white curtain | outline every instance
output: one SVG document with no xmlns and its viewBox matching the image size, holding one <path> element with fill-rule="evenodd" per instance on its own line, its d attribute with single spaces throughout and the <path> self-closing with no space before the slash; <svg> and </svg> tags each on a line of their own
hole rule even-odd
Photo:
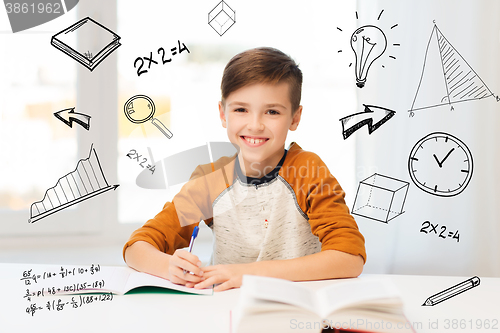
<svg viewBox="0 0 500 333">
<path fill-rule="evenodd" d="M 364 109 L 362 104 L 376 105 L 396 111 L 396 115 L 369 136 L 365 127 L 352 136 L 356 139 L 356 178 L 358 182 L 376 173 L 408 182 L 409 186 L 403 214 L 386 223 L 355 215 L 357 222 L 366 239 L 368 259 L 364 273 L 414 274 L 421 275 L 500 276 L 500 247 L 497 242 L 500 237 L 500 133 L 500 103 L 493 97 L 453 104 L 454 110 L 450 112 L 450 106 L 442 106 L 418 111 L 411 119 L 409 113 L 421 77 L 427 45 L 435 23 L 447 40 L 467 62 L 495 95 L 500 95 L 500 2 L 493 0 L 386 1 L 357 0 L 358 27 L 368 24 L 376 25 L 385 32 L 388 42 L 386 53 L 376 61 L 370 69 L 365 87 L 358 90 L 358 112 Z M 410 152 L 417 141 L 432 132 L 444 132 L 454 135 L 465 143 L 473 155 L 474 166 L 472 180 L 463 192 L 453 197 L 439 197 L 422 191 L 409 179 L 408 162 Z M 428 228 L 426 233 L 420 231 L 425 221 L 437 226 L 437 233 Z M 442 86 L 443 76 L 433 81 L 437 90 Z M 459 242 L 448 233 L 459 234 Z M 431 61 L 429 53 L 427 62 Z"/>
</svg>

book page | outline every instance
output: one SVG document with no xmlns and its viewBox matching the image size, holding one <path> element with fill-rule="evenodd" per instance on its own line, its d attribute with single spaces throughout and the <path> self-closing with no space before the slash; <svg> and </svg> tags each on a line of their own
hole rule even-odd
<svg viewBox="0 0 500 333">
<path fill-rule="evenodd" d="M 244 288 L 247 296 L 264 300 L 287 303 L 294 305 L 312 312 L 315 312 L 315 297 L 313 292 L 308 289 L 293 282 L 281 279 L 272 278 L 248 275 L 244 275 L 243 280 L 242 288 Z"/>
<path fill-rule="evenodd" d="M 321 289 L 316 292 L 319 307 L 316 311 L 324 318 L 333 312 L 342 308 L 353 306 L 358 306 L 361 308 L 372 308 L 383 309 L 389 311 L 394 308 L 400 308 L 402 305 L 398 291 L 391 281 L 376 279 L 356 279 L 351 281 L 335 284 Z"/>
</svg>

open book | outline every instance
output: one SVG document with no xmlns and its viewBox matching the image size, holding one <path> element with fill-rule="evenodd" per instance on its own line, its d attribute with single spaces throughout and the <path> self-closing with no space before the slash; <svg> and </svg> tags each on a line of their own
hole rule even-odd
<svg viewBox="0 0 500 333">
<path fill-rule="evenodd" d="M 110 292 L 114 294 L 122 295 L 134 289 L 147 286 L 164 288 L 194 294 L 213 295 L 213 288 L 199 289 L 189 288 L 182 285 L 175 284 L 165 279 L 145 273 L 136 271 L 126 266 L 103 266 L 91 273 L 87 268 L 73 267 L 61 267 L 61 270 L 53 269 L 48 269 L 43 274 L 39 274 L 35 284 L 39 290 L 43 289 L 51 293 L 58 294 L 100 293 L 106 293 Z"/>
<path fill-rule="evenodd" d="M 397 290 L 393 284 L 386 280 L 366 278 L 352 279 L 345 281 L 339 281 L 318 290 L 314 290 L 298 283 L 280 279 L 246 275 L 244 275 L 239 302 L 232 316 L 232 332 L 238 333 L 251 332 L 320 332 L 324 329 L 341 329 L 345 331 L 360 332 L 415 332 L 404 315 L 402 301 Z"/>
</svg>

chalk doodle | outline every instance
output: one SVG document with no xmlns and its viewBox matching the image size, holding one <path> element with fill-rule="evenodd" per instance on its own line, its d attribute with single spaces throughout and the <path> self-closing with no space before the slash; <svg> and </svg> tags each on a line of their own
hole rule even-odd
<svg viewBox="0 0 500 333">
<path fill-rule="evenodd" d="M 372 105 L 363 104 L 365 111 L 358 113 L 339 119 L 342 124 L 342 132 L 344 140 L 346 139 L 363 126 L 367 125 L 369 134 L 371 134 L 395 115 L 395 111 L 385 108 Z M 377 114 L 379 120 L 375 122 L 374 119 Z M 348 123 L 351 124 L 349 127 L 346 126 Z"/>
<path fill-rule="evenodd" d="M 208 14 L 208 24 L 221 36 L 230 28 L 236 23 L 235 11 L 230 7 L 223 1 L 219 2 Z"/>
<path fill-rule="evenodd" d="M 361 181 L 358 188 L 352 211 L 352 214 L 361 216 L 381 222 L 387 223 L 405 212 L 403 211 L 409 186 L 409 183 L 404 181 L 375 173 L 371 176 Z"/>
<path fill-rule="evenodd" d="M 422 190 L 430 194 L 443 197 L 450 197 L 460 194 L 467 186 L 472 178 L 473 170 L 473 160 L 472 155 L 468 147 L 459 139 L 449 134 L 441 132 L 435 132 L 429 134 L 417 142 L 410 153 L 408 161 L 408 168 L 410 176 L 415 185 Z"/>
<path fill-rule="evenodd" d="M 430 234 L 434 233 L 435 234 L 440 238 L 445 239 L 447 238 L 456 239 L 457 242 L 459 242 L 460 235 L 458 230 L 454 231 L 456 232 L 450 231 L 446 233 L 447 228 L 446 226 L 442 226 L 441 225 L 439 234 L 438 234 L 438 230 L 439 224 L 433 224 L 429 221 L 425 221 L 422 223 L 422 227 L 420 230 L 421 233 Z M 426 230 L 430 228 L 429 232 Z"/>
<path fill-rule="evenodd" d="M 480 277 L 475 276 L 462 282 L 449 288 L 427 298 L 422 306 L 433 306 L 444 301 L 445 301 L 462 293 L 480 285 Z"/>
<path fill-rule="evenodd" d="M 143 169 L 145 166 L 143 164 L 148 162 L 147 158 L 143 157 L 141 156 L 143 155 L 139 155 L 135 149 L 131 149 L 129 153 L 126 154 L 126 156 L 133 160 L 134 158 Z M 154 174 L 155 168 L 154 162 L 153 161 L 153 166 L 150 164 L 149 164 L 145 167 L 150 171 L 151 171 L 151 174 Z M 138 160 L 141 158 L 142 158 L 142 162 Z"/>
<path fill-rule="evenodd" d="M 484 99 L 493 96 L 492 92 L 469 64 L 443 34 L 435 23 L 427 45 L 424 58 L 424 62 L 420 79 L 409 113 L 410 117 L 414 116 L 415 111 L 428 109 L 440 106 L 448 105 L 452 111 L 454 103 Z"/>
<path fill-rule="evenodd" d="M 124 112 L 127 119 L 133 123 L 140 124 L 145 122 L 151 119 L 151 123 L 161 132 L 169 139 L 172 138 L 173 135 L 169 129 L 157 118 L 153 118 L 155 111 L 155 105 L 151 98 L 147 96 L 143 95 L 135 95 L 128 100 L 124 105 Z"/>
<path fill-rule="evenodd" d="M 55 117 L 60 120 L 67 125 L 72 128 L 72 126 L 74 122 L 80 125 L 87 130 L 91 129 L 90 128 L 90 122 L 91 116 L 85 114 L 79 113 L 74 112 L 74 107 L 55 112 L 54 115 Z"/>
<path fill-rule="evenodd" d="M 110 30 L 89 17 L 86 17 L 58 33 L 51 38 L 51 44 L 58 49 L 83 65 L 92 71 L 107 57 L 120 46 L 120 37 Z M 77 33 L 87 35 L 91 38 L 83 39 L 83 43 L 78 43 Z"/>
<path fill-rule="evenodd" d="M 95 150 L 92 144 L 88 158 L 79 160 L 74 171 L 67 174 L 59 179 L 54 187 L 49 188 L 41 201 L 36 202 L 31 205 L 29 223 L 33 223 L 52 214 L 95 196 L 103 193 L 112 189 L 115 190 L 120 185 L 109 185 L 106 179 L 102 169 Z"/>
<path fill-rule="evenodd" d="M 386 52 L 388 43 L 385 32 L 377 26 L 368 24 L 358 28 L 350 35 L 350 45 L 355 57 L 354 68 L 357 88 L 363 88 L 366 83 L 368 73 L 374 62 L 382 56 Z M 377 21 L 379 21 L 384 11 L 382 10 L 377 17 Z M 400 47 L 400 43 L 392 43 L 392 46 Z M 397 23 L 389 28 L 392 29 L 398 26 Z M 396 59 L 396 57 L 390 54 L 389 58 Z M 338 27 L 337 28 L 340 32 L 344 31 L 339 27 Z M 358 19 L 358 14 L 356 11 L 356 19 Z M 348 65 L 352 67 L 352 62 Z M 340 49 L 338 53 L 343 52 Z M 382 67 L 386 67 L 383 64 Z"/>
<path fill-rule="evenodd" d="M 139 76 L 148 72 L 151 67 L 151 64 L 155 64 L 158 65 L 159 63 L 153 59 L 153 54 L 151 50 L 149 57 L 137 57 L 134 61 L 134 69 L 139 64 L 137 68 L 137 75 Z M 170 48 L 171 55 L 174 56 L 181 53 L 185 51 L 190 52 L 184 43 L 182 43 L 182 48 L 180 40 L 178 40 L 178 47 Z M 158 54 L 161 55 L 161 61 L 162 65 L 172 62 L 172 58 L 170 57 L 166 60 L 166 52 L 164 48 L 160 47 L 157 51 Z M 144 66 L 146 60 L 148 62 L 147 69 L 142 69 Z"/>
<path fill-rule="evenodd" d="M 69 307 L 74 308 L 79 308 L 87 304 L 113 300 L 113 294 L 109 292 L 102 293 L 101 289 L 105 287 L 105 281 L 97 276 L 101 269 L 99 264 L 96 265 L 92 264 L 91 266 L 66 268 L 61 265 L 60 270 L 54 269 L 36 273 L 33 269 L 24 270 L 20 279 L 25 285 L 29 286 L 22 298 L 31 303 L 24 311 L 32 316 L 37 312 L 44 310 L 59 312 Z M 76 293 L 85 292 L 99 292 L 99 295 L 85 295 L 69 296 L 56 299 L 51 296 L 67 293 Z M 39 305 L 34 301 L 48 296 L 48 299 L 43 306 Z M 70 277 L 74 277 L 78 278 L 79 283 L 73 282 L 76 280 L 66 280 Z M 36 285 L 42 283 L 41 287 Z"/>
</svg>

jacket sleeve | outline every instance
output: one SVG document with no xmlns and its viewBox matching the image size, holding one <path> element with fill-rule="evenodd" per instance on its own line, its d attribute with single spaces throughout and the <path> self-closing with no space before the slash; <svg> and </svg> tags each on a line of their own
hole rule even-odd
<svg viewBox="0 0 500 333">
<path fill-rule="evenodd" d="M 344 200 L 345 194 L 337 180 L 329 171 L 325 163 L 315 154 L 310 152 L 302 151 L 296 155 L 293 163 L 299 170 L 299 177 L 294 177 L 294 186 L 297 198 L 299 204 L 308 217 L 311 228 L 311 232 L 318 237 L 322 245 L 320 250 L 336 250 L 356 255 L 361 255 L 366 263 L 365 240 L 359 229 Z"/>
<path fill-rule="evenodd" d="M 180 192 L 173 198 L 172 202 L 167 202 L 160 213 L 153 218 L 149 220 L 140 228 L 133 232 L 123 249 L 123 257 L 127 248 L 137 241 L 144 241 L 154 246 L 159 250 L 172 255 L 178 248 L 188 247 L 193 229 L 203 219 L 207 223 L 211 222 L 212 212 L 212 207 L 203 166 L 198 166 L 191 178 L 182 188 Z"/>
</svg>

